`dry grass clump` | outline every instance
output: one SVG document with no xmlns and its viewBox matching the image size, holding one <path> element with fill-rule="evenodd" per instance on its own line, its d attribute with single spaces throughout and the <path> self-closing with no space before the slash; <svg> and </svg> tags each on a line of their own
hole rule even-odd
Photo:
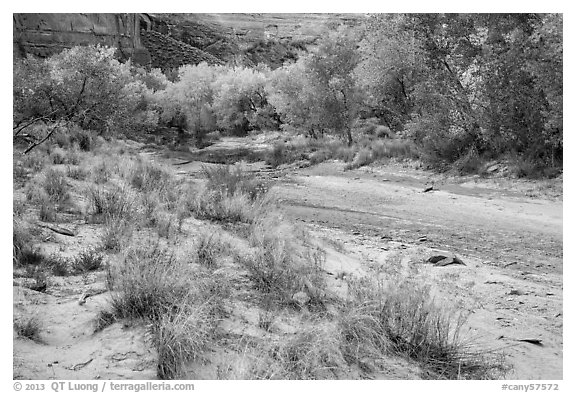
<svg viewBox="0 0 576 393">
<path fill-rule="evenodd" d="M 368 141 L 364 141 L 364 147 L 359 149 L 350 163 L 346 165 L 345 169 L 353 169 L 368 165 L 379 160 L 394 158 L 399 159 L 415 159 L 419 156 L 413 143 L 409 140 L 397 139 L 382 139 L 384 140 Z"/>
<path fill-rule="evenodd" d="M 151 340 L 158 353 L 158 376 L 163 379 L 172 379 L 182 376 L 186 363 L 200 355 L 206 344 L 212 340 L 216 324 L 222 314 L 222 303 L 228 295 L 228 284 L 222 276 L 209 274 L 194 269 L 192 265 L 176 259 L 168 250 L 161 247 L 156 243 L 147 246 L 143 244 L 135 245 L 124 252 L 124 257 L 118 266 L 111 268 L 109 286 L 113 289 L 112 300 L 112 312 L 115 318 L 142 318 L 151 322 L 150 328 Z"/>
<path fill-rule="evenodd" d="M 346 353 L 353 359 L 359 359 L 367 351 L 379 350 L 386 354 L 391 353 L 407 357 L 416 361 L 433 374 L 434 379 L 491 379 L 504 376 L 506 369 L 501 359 L 487 351 L 482 351 L 467 343 L 461 336 L 465 321 L 463 314 L 437 305 L 432 298 L 428 287 L 407 282 L 394 287 L 386 287 L 382 284 L 368 279 L 349 281 L 350 297 L 341 318 L 340 323 L 347 346 Z"/>
<path fill-rule="evenodd" d="M 290 339 L 274 346 L 271 351 L 272 358 L 279 362 L 280 367 L 275 370 L 275 374 L 269 374 L 266 378 L 297 379 L 332 379 L 337 378 L 339 372 L 346 369 L 346 363 L 340 349 L 339 335 L 333 324 L 319 322 L 316 326 L 305 328 Z"/>
<path fill-rule="evenodd" d="M 204 168 L 204 172 L 207 179 L 207 184 L 195 193 L 188 204 L 189 209 L 197 218 L 229 223 L 252 223 L 269 209 L 272 201 L 266 196 L 268 190 L 267 186 L 252 174 L 244 172 L 240 167 L 233 169 L 228 165 L 211 169 Z"/>
<path fill-rule="evenodd" d="M 42 323 L 38 316 L 34 314 L 29 314 L 25 315 L 15 316 L 13 322 L 13 327 L 18 336 L 23 337 L 30 339 L 34 341 L 41 341 L 40 334 L 42 327 Z"/>
<path fill-rule="evenodd" d="M 328 321 L 314 320 L 310 325 L 302 327 L 292 335 L 275 338 L 260 338 L 244 336 L 237 342 L 231 345 L 232 353 L 218 367 L 220 379 L 265 380 L 274 379 L 305 380 L 328 379 L 345 379 L 348 375 L 349 367 L 340 348 L 340 336 L 336 325 Z"/>
<path fill-rule="evenodd" d="M 33 245 L 33 238 L 27 225 L 20 220 L 14 219 L 13 222 L 13 262 L 14 266 L 40 265 L 44 259 L 42 255 Z"/>
<path fill-rule="evenodd" d="M 101 249 L 115 252 L 119 252 L 128 244 L 132 237 L 134 232 L 134 227 L 128 218 L 120 218 L 112 216 L 105 219 L 101 237 Z"/>
<path fill-rule="evenodd" d="M 158 353 L 157 375 L 161 379 L 174 379 L 182 377 L 187 363 L 197 359 L 204 350 L 214 334 L 215 322 L 214 318 L 211 314 L 211 305 L 207 303 L 201 303 L 193 299 L 183 299 L 183 306 L 177 307 L 175 312 L 162 314 L 159 321 L 152 326 L 152 341 Z"/>
<path fill-rule="evenodd" d="M 268 188 L 265 182 L 256 178 L 255 174 L 247 172 L 240 166 L 231 167 L 233 166 L 226 165 L 226 166 L 203 167 L 204 176 L 207 180 L 207 188 L 225 194 L 230 197 L 236 194 L 242 194 L 247 195 L 250 201 L 253 201 L 267 193 Z"/>
<path fill-rule="evenodd" d="M 209 232 L 204 232 L 197 238 L 194 250 L 195 251 L 194 260 L 201 265 L 209 269 L 216 269 L 218 266 L 221 259 L 230 252 L 230 245 L 223 237 L 219 231 L 211 231 Z"/>
<path fill-rule="evenodd" d="M 57 219 L 57 215 L 56 208 L 53 202 L 47 197 L 41 199 L 39 213 L 39 219 L 44 222 L 55 222 Z"/>
<path fill-rule="evenodd" d="M 281 305 L 292 304 L 292 297 L 298 292 L 306 292 L 314 306 L 322 306 L 322 290 L 325 285 L 321 275 L 323 259 L 323 255 L 318 250 L 312 251 L 295 236 L 294 228 L 280 217 L 275 215 L 269 215 L 262 218 L 252 226 L 249 240 L 252 247 L 250 254 L 237 256 L 238 260 L 246 267 L 256 288 L 265 294 L 268 298 Z"/>
<path fill-rule="evenodd" d="M 114 219 L 133 219 L 135 211 L 135 198 L 126 187 L 113 184 L 108 187 L 90 185 L 85 192 L 88 199 L 89 207 L 89 212 L 94 218 L 107 220 Z"/>
<path fill-rule="evenodd" d="M 68 165 L 66 168 L 68 177 L 75 180 L 84 180 L 88 177 L 89 173 L 87 170 L 80 166 L 76 165 Z"/>
<path fill-rule="evenodd" d="M 104 257 L 102 253 L 93 248 L 87 248 L 79 253 L 71 262 L 71 270 L 73 274 L 82 274 L 88 272 L 97 270 L 101 267 Z"/>
<path fill-rule="evenodd" d="M 51 201 L 55 203 L 62 204 L 70 199 L 69 188 L 70 188 L 66 180 L 66 177 L 62 171 L 52 168 L 50 168 L 45 171 L 44 176 L 42 183 L 43 188 L 46 193 Z"/>
<path fill-rule="evenodd" d="M 171 173 L 161 165 L 150 162 L 138 157 L 128 173 L 126 175 L 130 185 L 139 191 L 148 192 L 156 190 L 164 190 L 168 188 L 173 181 L 173 177 Z"/>
</svg>

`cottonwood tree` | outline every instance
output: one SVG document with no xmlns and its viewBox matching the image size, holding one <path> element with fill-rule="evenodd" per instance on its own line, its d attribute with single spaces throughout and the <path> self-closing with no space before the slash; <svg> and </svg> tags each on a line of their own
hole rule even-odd
<svg viewBox="0 0 576 393">
<path fill-rule="evenodd" d="M 359 61 L 356 39 L 348 32 L 340 31 L 322 39 L 315 51 L 299 59 L 296 64 L 286 66 L 274 72 L 269 88 L 271 101 L 286 122 L 293 127 L 306 130 L 311 136 L 316 137 L 318 133 L 331 132 L 343 136 L 349 144 L 353 143 L 351 129 L 358 107 L 359 97 L 354 77 L 353 72 Z"/>
</svg>

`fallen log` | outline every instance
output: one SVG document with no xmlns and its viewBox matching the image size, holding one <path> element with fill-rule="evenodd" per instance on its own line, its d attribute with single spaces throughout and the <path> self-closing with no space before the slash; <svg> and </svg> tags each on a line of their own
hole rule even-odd
<svg viewBox="0 0 576 393">
<path fill-rule="evenodd" d="M 74 236 L 77 235 L 73 232 L 65 228 L 59 226 L 46 224 L 37 224 L 40 226 L 51 230 L 57 233 L 67 236 Z"/>
</svg>

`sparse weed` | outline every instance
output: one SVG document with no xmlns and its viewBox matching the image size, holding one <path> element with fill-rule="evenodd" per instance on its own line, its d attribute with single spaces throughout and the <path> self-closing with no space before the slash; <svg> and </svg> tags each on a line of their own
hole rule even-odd
<svg viewBox="0 0 576 393">
<path fill-rule="evenodd" d="M 28 154 L 24 155 L 22 161 L 23 166 L 32 170 L 33 174 L 34 173 L 40 172 L 45 166 L 47 162 L 47 156 L 39 151 L 33 151 Z"/>
<path fill-rule="evenodd" d="M 101 331 L 107 327 L 113 324 L 116 320 L 116 316 L 113 311 L 105 310 L 100 310 L 95 320 L 94 333 L 100 332 Z"/>
<path fill-rule="evenodd" d="M 93 181 L 97 184 L 103 184 L 108 182 L 112 176 L 111 169 L 105 160 L 101 162 L 94 166 L 92 170 L 92 177 Z"/>
<path fill-rule="evenodd" d="M 105 219 L 103 231 L 101 238 L 101 249 L 116 252 L 121 251 L 131 238 L 133 234 L 133 225 L 125 219 L 116 217 L 109 217 Z"/>
<path fill-rule="evenodd" d="M 223 240 L 221 235 L 217 232 L 213 232 L 209 233 L 202 233 L 197 240 L 195 248 L 195 261 L 201 265 L 211 269 L 217 268 L 219 259 L 228 252 L 230 245 Z"/>
</svg>

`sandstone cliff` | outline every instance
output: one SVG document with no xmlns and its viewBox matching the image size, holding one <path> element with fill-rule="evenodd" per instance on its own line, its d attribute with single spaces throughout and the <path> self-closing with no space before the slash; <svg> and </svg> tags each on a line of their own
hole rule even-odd
<svg viewBox="0 0 576 393">
<path fill-rule="evenodd" d="M 118 48 L 118 57 L 122 59 L 130 58 L 137 64 L 166 69 L 175 68 L 185 64 L 196 64 L 203 61 L 213 64 L 226 63 L 244 64 L 249 66 L 264 62 L 273 68 L 298 57 L 299 52 L 304 51 L 326 32 L 341 25 L 354 26 L 363 19 L 364 15 L 340 14 L 81 14 L 36 14 L 13 14 L 13 57 L 20 57 L 30 54 L 45 57 L 76 45 L 101 44 Z"/>
</svg>

